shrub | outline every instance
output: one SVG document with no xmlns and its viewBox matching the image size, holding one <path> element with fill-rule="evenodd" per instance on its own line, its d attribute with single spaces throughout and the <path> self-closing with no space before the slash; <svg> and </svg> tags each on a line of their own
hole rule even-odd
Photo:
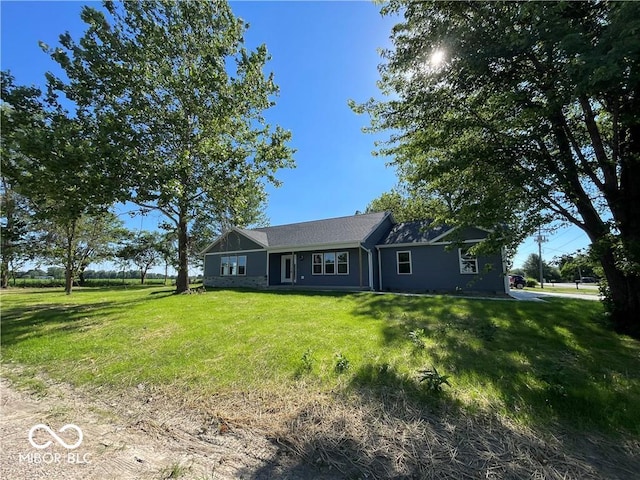
<svg viewBox="0 0 640 480">
<path fill-rule="evenodd" d="M 428 391 L 438 393 L 442 391 L 443 385 L 451 386 L 448 380 L 449 376 L 440 374 L 434 366 L 433 369 L 427 369 L 419 371 L 420 375 L 419 380 L 420 383 L 424 382 Z"/>
<path fill-rule="evenodd" d="M 350 365 L 350 362 L 347 357 L 345 357 L 342 353 L 338 353 L 336 354 L 336 358 L 335 371 L 338 373 L 342 373 L 349 369 Z"/>
<path fill-rule="evenodd" d="M 310 373 L 313 368 L 313 364 L 315 360 L 313 356 L 313 352 L 309 347 L 303 354 L 301 358 L 301 365 L 298 370 L 300 374 L 305 373 Z"/>
<path fill-rule="evenodd" d="M 425 343 L 423 339 L 425 337 L 425 333 L 424 329 L 417 329 L 409 332 L 408 336 L 416 349 L 423 349 L 426 347 Z"/>
</svg>

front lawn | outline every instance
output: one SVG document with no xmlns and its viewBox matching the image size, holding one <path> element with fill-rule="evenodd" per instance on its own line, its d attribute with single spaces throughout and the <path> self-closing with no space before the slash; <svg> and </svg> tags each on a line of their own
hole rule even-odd
<svg viewBox="0 0 640 480">
<path fill-rule="evenodd" d="M 13 290 L 2 293 L 2 361 L 22 365 L 27 373 L 43 372 L 53 379 L 79 385 L 124 389 L 142 384 L 168 386 L 181 393 L 202 395 L 254 391 L 276 392 L 285 388 L 302 388 L 318 392 L 403 391 L 412 402 L 426 405 L 445 404 L 469 412 L 491 413 L 525 425 L 553 422 L 579 429 L 640 434 L 640 342 L 614 334 L 603 325 L 601 305 L 597 302 L 548 297 L 544 303 L 454 298 L 339 293 L 212 291 L 196 295 L 174 295 L 167 287 L 78 289 L 69 297 L 59 290 Z M 449 381 L 438 394 L 418 381 L 420 370 L 435 370 Z"/>
</svg>

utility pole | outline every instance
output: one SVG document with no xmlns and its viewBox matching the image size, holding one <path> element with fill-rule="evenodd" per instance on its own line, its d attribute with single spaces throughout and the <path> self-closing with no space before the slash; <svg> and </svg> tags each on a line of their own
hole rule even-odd
<svg viewBox="0 0 640 480">
<path fill-rule="evenodd" d="M 542 235 L 541 227 L 539 227 L 539 231 L 538 235 L 535 240 L 538 244 L 539 250 L 539 277 L 540 283 L 542 290 L 544 287 L 543 269 L 542 252 L 542 243 L 547 241 L 546 237 Z"/>
</svg>

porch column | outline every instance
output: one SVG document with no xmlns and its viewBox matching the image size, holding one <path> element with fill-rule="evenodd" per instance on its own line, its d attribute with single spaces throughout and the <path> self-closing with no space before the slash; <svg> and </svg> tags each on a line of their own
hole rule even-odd
<svg viewBox="0 0 640 480">
<path fill-rule="evenodd" d="M 266 254 L 267 258 L 266 259 L 266 271 L 267 287 L 270 286 L 270 277 L 269 273 L 270 263 L 270 254 L 267 250 Z"/>
<path fill-rule="evenodd" d="M 292 270 L 291 274 L 292 278 L 292 286 L 295 286 L 297 278 L 297 262 L 296 253 L 292 251 Z"/>
</svg>

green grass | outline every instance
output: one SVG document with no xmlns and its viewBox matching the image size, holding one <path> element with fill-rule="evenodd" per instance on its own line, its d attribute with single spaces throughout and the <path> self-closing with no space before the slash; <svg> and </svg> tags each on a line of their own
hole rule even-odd
<svg viewBox="0 0 640 480">
<path fill-rule="evenodd" d="M 81 385 L 127 388 L 141 383 L 177 387 L 180 392 L 204 394 L 258 390 L 277 392 L 285 386 L 299 385 L 322 392 L 402 389 L 413 402 L 443 403 L 470 411 L 497 413 L 524 424 L 559 422 L 573 428 L 640 434 L 640 342 L 614 334 L 603 325 L 600 303 L 551 297 L 544 303 L 433 297 L 332 293 L 213 291 L 198 295 L 174 295 L 168 287 L 110 288 L 77 289 L 70 297 L 55 289 L 14 290 L 2 293 L 2 361 L 16 363 L 32 372 L 42 371 L 54 379 Z M 420 371 L 434 368 L 449 381 L 438 394 L 419 382 Z"/>
</svg>

